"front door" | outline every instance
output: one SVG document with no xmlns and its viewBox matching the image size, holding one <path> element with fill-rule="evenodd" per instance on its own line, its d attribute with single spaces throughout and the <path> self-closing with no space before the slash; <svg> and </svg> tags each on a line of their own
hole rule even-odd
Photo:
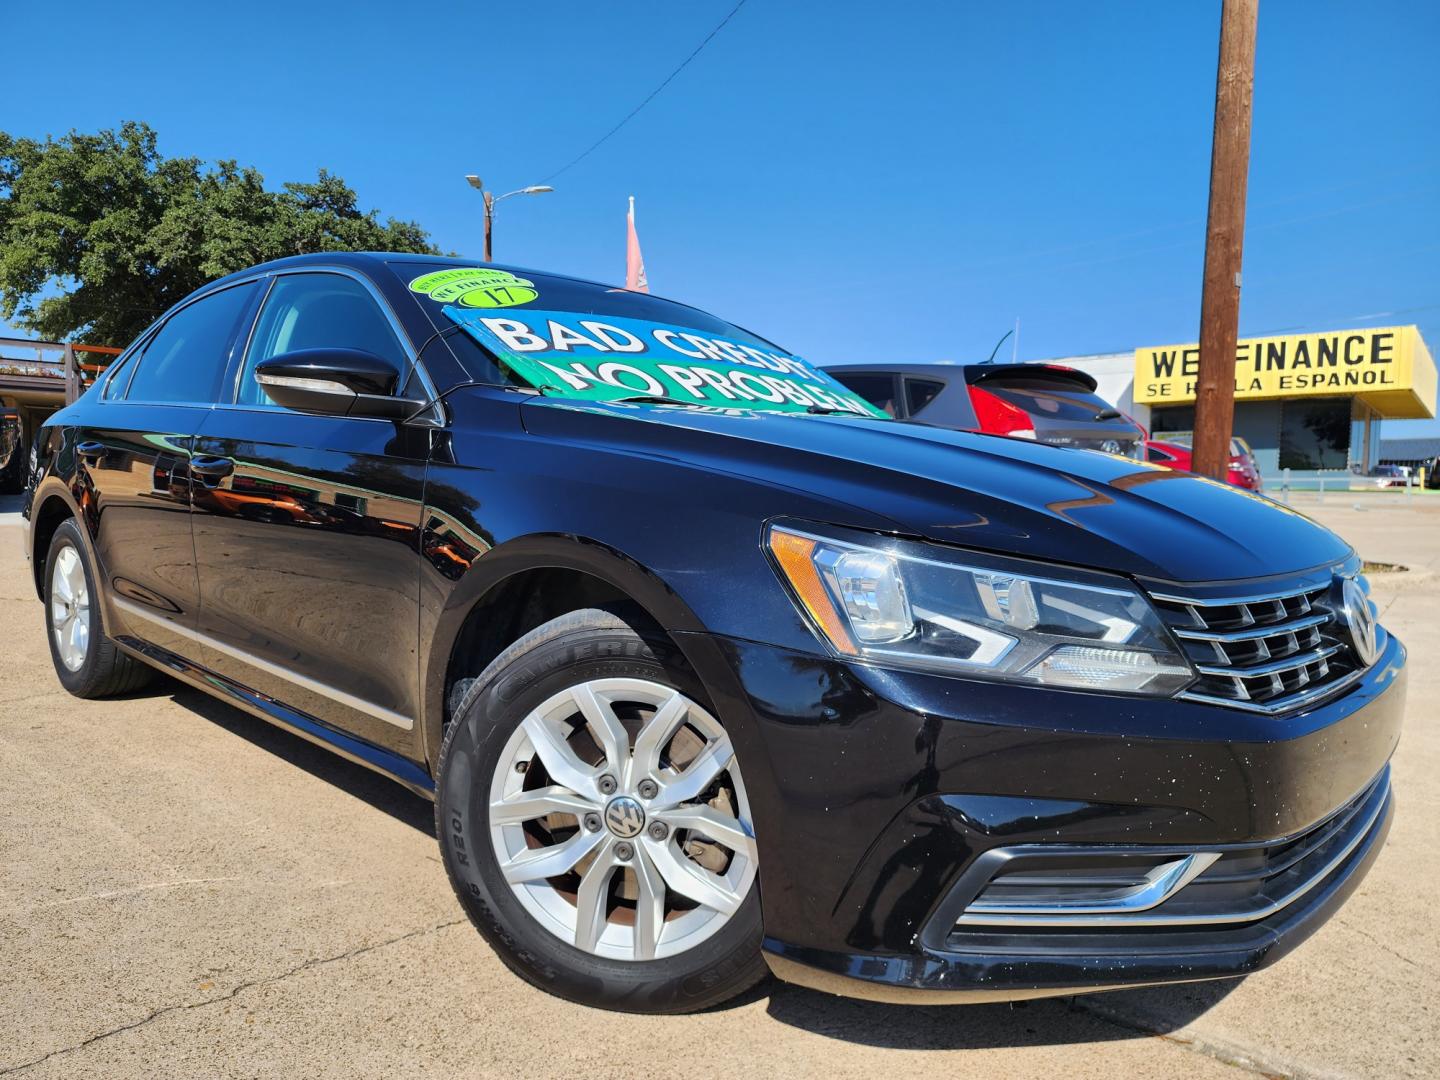
<svg viewBox="0 0 1440 1080">
<path fill-rule="evenodd" d="M 418 621 L 419 537 L 429 431 L 386 420 L 308 415 L 276 407 L 253 376 L 257 364 L 278 354 L 323 346 L 357 348 L 394 361 L 403 372 L 411 360 L 379 298 L 361 281 L 339 273 L 307 272 L 279 275 L 264 302 L 229 403 L 207 417 L 194 446 L 196 459 L 212 471 L 194 482 L 194 533 L 201 599 L 200 626 L 213 668 L 242 685 L 379 745 L 413 756 L 418 699 Z"/>
</svg>

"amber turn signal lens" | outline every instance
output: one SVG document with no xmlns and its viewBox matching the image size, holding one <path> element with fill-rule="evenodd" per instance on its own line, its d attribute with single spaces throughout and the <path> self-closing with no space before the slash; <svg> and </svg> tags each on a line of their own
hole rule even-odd
<svg viewBox="0 0 1440 1080">
<path fill-rule="evenodd" d="M 769 547 L 786 578 L 806 611 L 834 648 L 843 654 L 858 655 L 858 650 L 841 616 L 835 607 L 815 567 L 811 556 L 816 546 L 815 540 L 772 527 L 768 539 Z"/>
</svg>

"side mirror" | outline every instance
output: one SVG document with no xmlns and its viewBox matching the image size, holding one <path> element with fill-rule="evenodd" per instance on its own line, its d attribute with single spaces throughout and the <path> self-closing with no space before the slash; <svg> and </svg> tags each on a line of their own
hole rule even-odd
<svg viewBox="0 0 1440 1080">
<path fill-rule="evenodd" d="M 366 351 L 340 348 L 314 348 L 294 351 L 278 355 L 260 363 L 255 370 L 256 380 L 277 404 L 293 410 L 331 415 L 401 419 L 410 416 L 425 406 L 425 399 L 397 396 L 401 374 L 391 362 Z"/>
</svg>

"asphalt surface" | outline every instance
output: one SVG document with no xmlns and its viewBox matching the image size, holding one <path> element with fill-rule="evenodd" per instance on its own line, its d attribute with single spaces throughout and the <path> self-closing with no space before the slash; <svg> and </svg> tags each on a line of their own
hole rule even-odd
<svg viewBox="0 0 1440 1080">
<path fill-rule="evenodd" d="M 39 606 L 21 558 L 14 500 L 0 499 L 0 1078 L 416 1076 L 637 1077 L 877 1077 L 918 1074 L 985 1077 L 1440 1076 L 1440 931 L 1434 914 L 1440 885 L 1440 740 L 1434 725 L 1440 693 L 1440 501 L 1333 497 L 1296 504 L 1344 533 L 1367 558 L 1413 568 L 1374 579 L 1385 622 L 1412 650 L 1408 725 L 1394 764 L 1398 817 L 1375 869 L 1337 917 L 1285 961 L 1248 979 L 1009 1005 L 909 1008 L 847 1001 L 771 982 L 733 1005 L 691 1017 L 645 1018 L 590 1011 L 546 996 L 511 976 L 464 919 L 439 864 L 428 802 L 211 698 L 167 680 L 130 699 L 84 703 L 61 692 L 51 668 Z"/>
</svg>

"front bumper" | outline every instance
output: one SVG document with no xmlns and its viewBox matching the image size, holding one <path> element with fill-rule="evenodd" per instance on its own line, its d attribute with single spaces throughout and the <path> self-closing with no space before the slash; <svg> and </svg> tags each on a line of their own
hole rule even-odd
<svg viewBox="0 0 1440 1080">
<path fill-rule="evenodd" d="M 767 957 L 778 976 L 819 989 L 882 1000 L 957 1001 L 1002 1000 L 1245 974 L 1273 962 L 1301 942 L 1344 902 L 1380 851 L 1392 814 L 1387 765 L 1399 736 L 1404 694 L 1404 649 L 1394 638 L 1363 679 L 1336 699 L 1291 716 L 1269 717 L 1181 701 L 1118 698 L 897 672 L 707 635 L 686 635 L 686 650 L 709 688 L 743 763 L 760 852 Z M 1311 832 L 1350 804 L 1366 811 L 1345 842 L 1332 844 L 1306 889 L 1275 910 L 1187 925 L 1096 925 L 1081 927 L 956 927 L 957 916 L 976 889 L 975 869 L 1015 849 L 1241 852 Z"/>
</svg>

